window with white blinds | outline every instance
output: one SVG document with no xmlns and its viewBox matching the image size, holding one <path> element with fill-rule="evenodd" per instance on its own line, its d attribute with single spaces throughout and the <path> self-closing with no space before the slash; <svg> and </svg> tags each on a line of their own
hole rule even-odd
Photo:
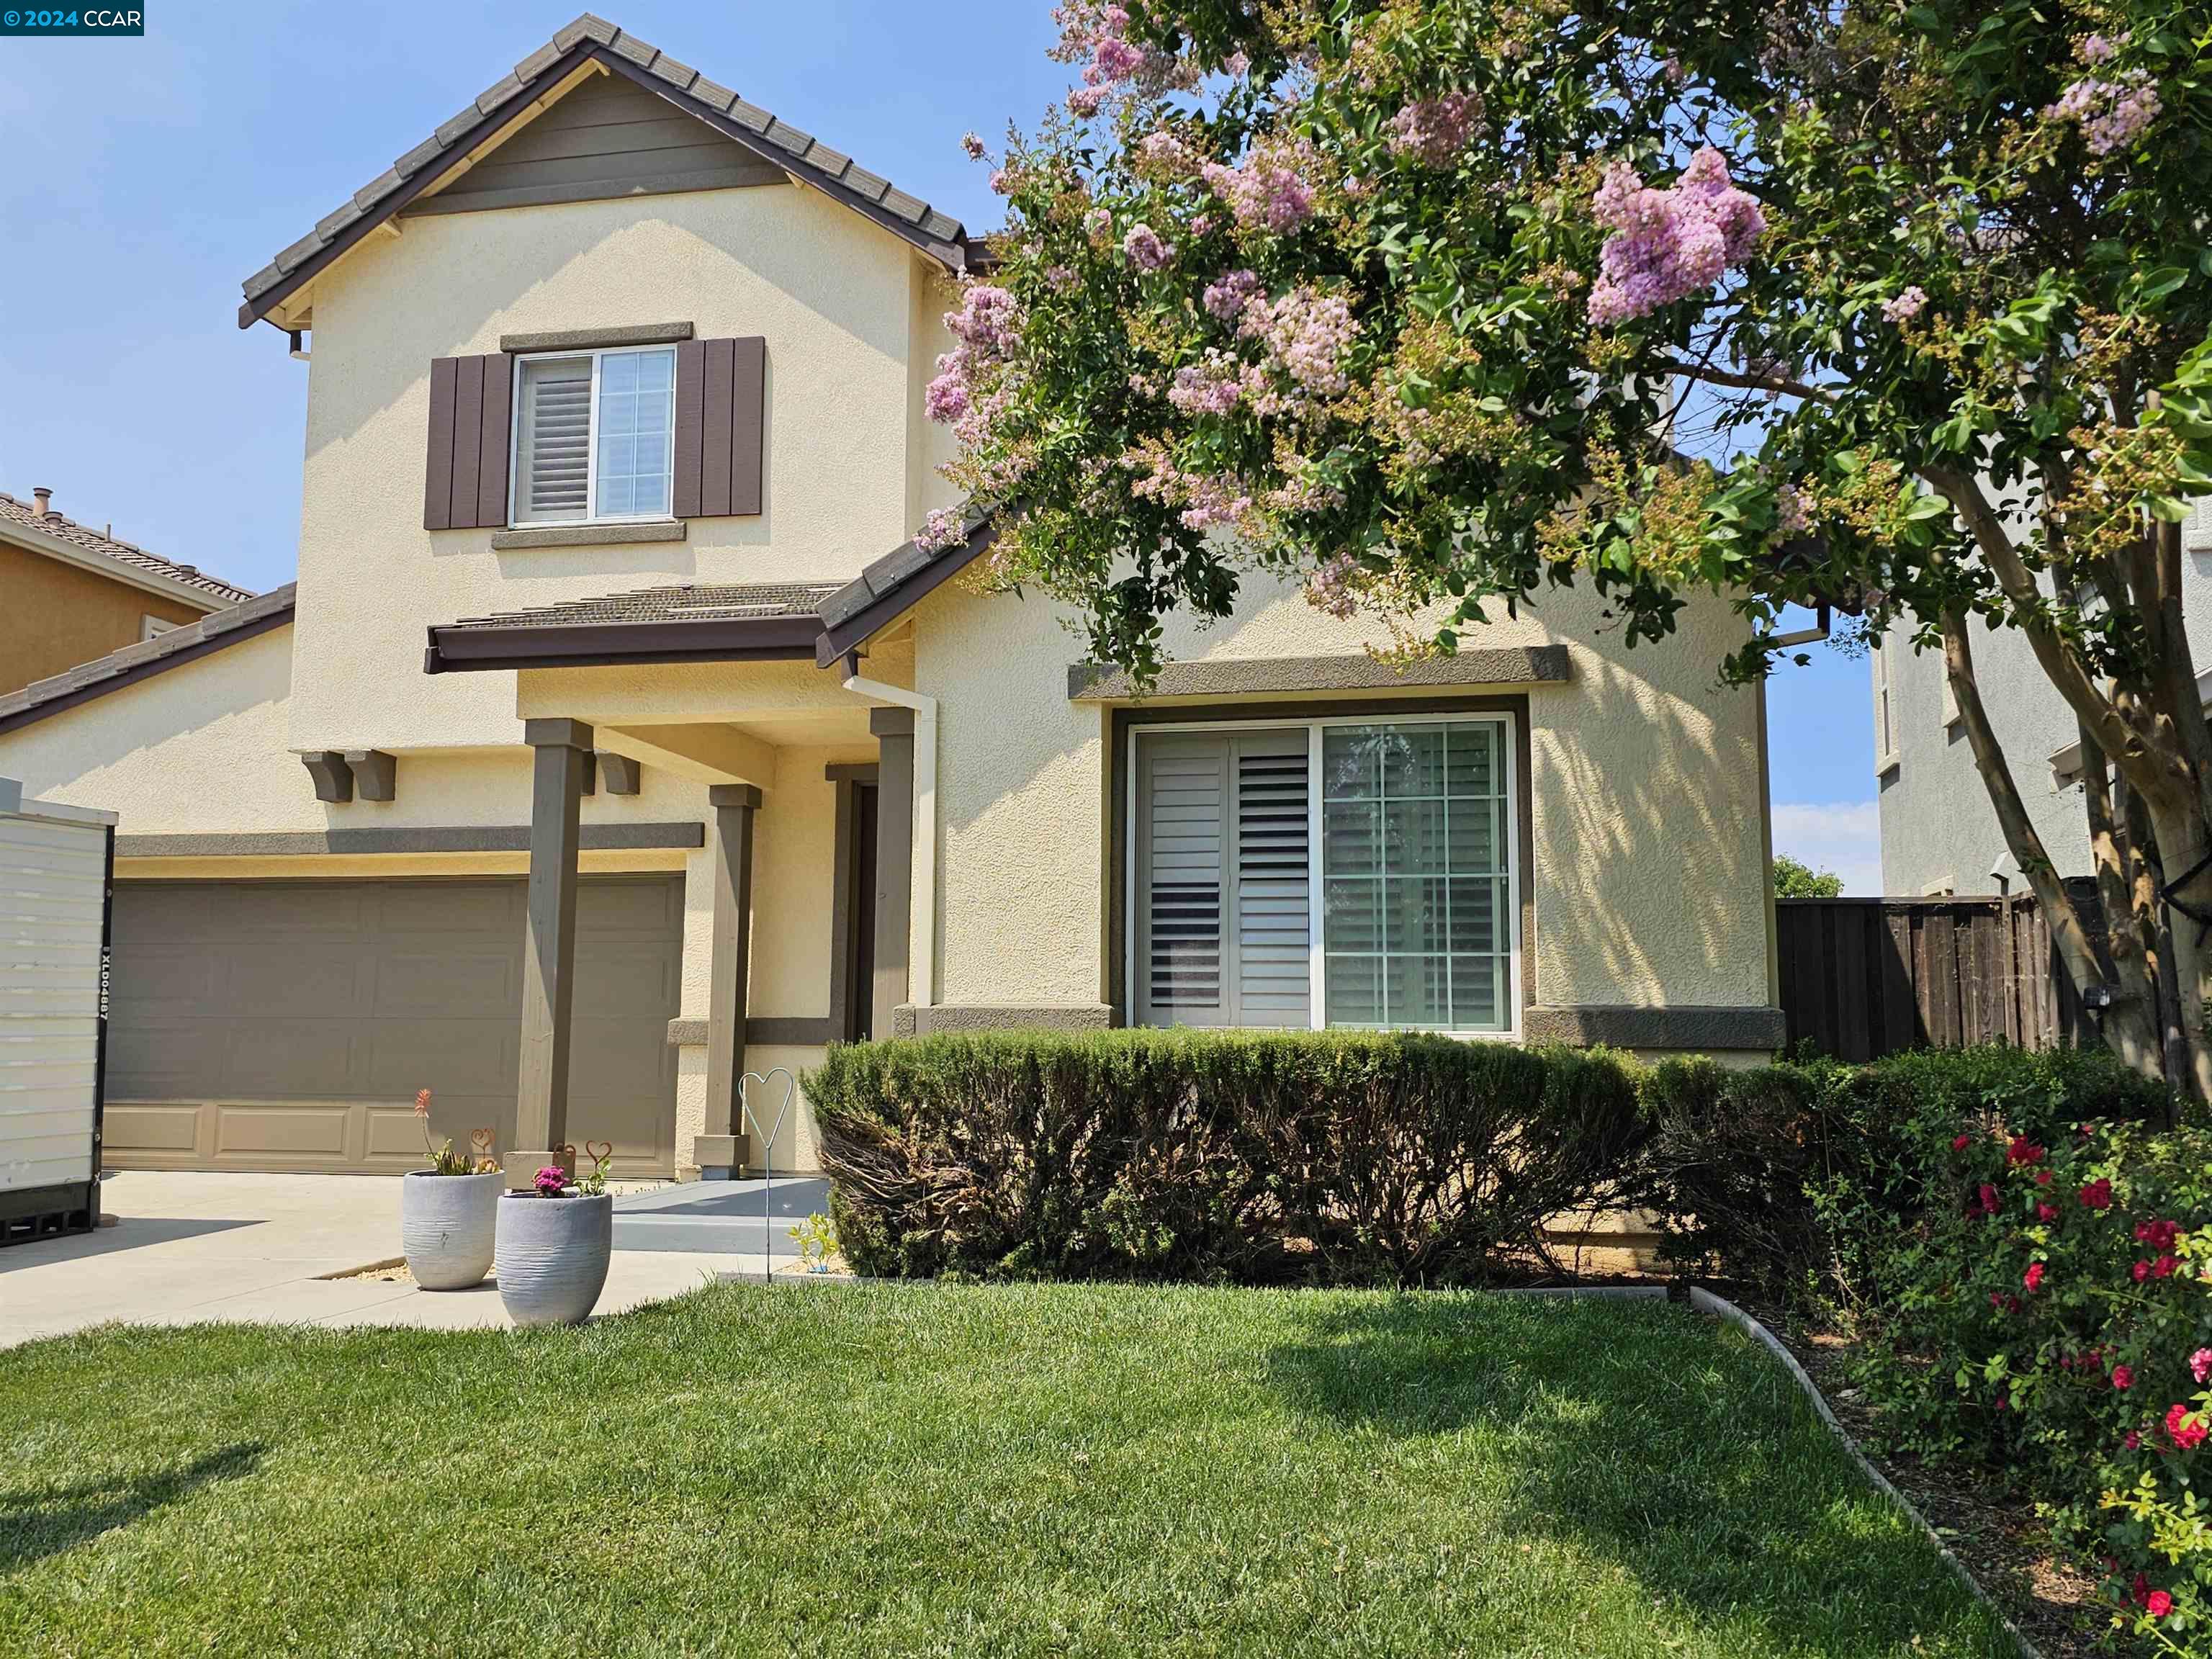
<svg viewBox="0 0 2212 1659">
<path fill-rule="evenodd" d="M 514 520 L 518 526 L 668 516 L 672 492 L 675 354 L 672 349 L 658 348 L 522 359 L 517 368 Z"/>
<path fill-rule="evenodd" d="M 1276 1027 L 1336 1025 L 1508 1033 L 1516 1029 L 1518 932 L 1511 860 L 1515 837 L 1510 720 L 1489 715 L 1464 719 L 1285 723 L 1239 729 L 1141 728 L 1133 738 L 1132 991 L 1137 1020 L 1157 1024 Z"/>
</svg>

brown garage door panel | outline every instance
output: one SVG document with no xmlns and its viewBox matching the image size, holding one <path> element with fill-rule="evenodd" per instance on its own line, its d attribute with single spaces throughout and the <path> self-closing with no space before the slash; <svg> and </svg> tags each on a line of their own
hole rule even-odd
<svg viewBox="0 0 2212 1659">
<path fill-rule="evenodd" d="M 283 883 L 125 883 L 118 888 L 106 1156 L 112 1167 L 389 1171 L 421 1167 L 423 1134 L 410 1106 L 416 1088 L 434 1090 L 433 1135 L 467 1147 L 472 1128 L 491 1127 L 501 1148 L 513 1146 L 526 884 L 514 880 Z M 676 1056 L 664 1038 L 679 1000 L 684 897 L 679 878 L 598 878 L 580 884 L 576 1015 L 569 1121 L 571 1140 L 611 1139 L 621 1176 L 672 1173 Z"/>
</svg>

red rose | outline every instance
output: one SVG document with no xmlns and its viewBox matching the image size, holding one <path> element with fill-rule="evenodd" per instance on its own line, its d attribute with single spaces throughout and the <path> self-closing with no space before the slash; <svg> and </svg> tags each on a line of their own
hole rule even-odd
<svg viewBox="0 0 2212 1659">
<path fill-rule="evenodd" d="M 1981 1212 L 1986 1215 L 1995 1215 L 1999 1208 L 1999 1201 L 1996 1191 L 1993 1185 L 1985 1182 L 1979 1185 L 1978 1196 Z"/>
<path fill-rule="evenodd" d="M 2166 1617 L 2172 1610 L 2172 1602 L 2170 1594 L 2163 1589 L 2150 1591 L 2144 1602 L 2144 1609 L 2152 1620 L 2161 1620 Z"/>
<path fill-rule="evenodd" d="M 2039 1220 L 2047 1223 L 2055 1221 L 2058 1218 L 2059 1212 L 2047 1202 L 2039 1201 L 2037 1207 L 2037 1214 Z"/>
<path fill-rule="evenodd" d="M 2079 1200 L 2082 1206 L 2092 1210 L 2105 1210 L 2112 1204 L 2112 1183 L 2109 1178 L 2100 1178 L 2096 1182 L 2083 1185 L 2079 1191 Z"/>
<path fill-rule="evenodd" d="M 2045 1169 L 2038 1171 L 2035 1177 L 2036 1184 L 2039 1187 L 2047 1187 L 2051 1183 L 2052 1173 L 2050 1170 Z"/>
<path fill-rule="evenodd" d="M 2030 1265 L 2024 1275 L 2023 1282 L 2027 1290 L 2032 1294 L 2039 1290 L 2045 1279 L 2046 1270 L 2045 1264 L 2039 1261 Z"/>
<path fill-rule="evenodd" d="M 1964 1152 L 1971 1145 L 1971 1137 L 1966 1133 L 1960 1133 L 1952 1143 L 1954 1152 Z"/>
<path fill-rule="evenodd" d="M 2147 1577 L 2139 1571 L 2134 1577 L 2131 1587 L 2132 1597 L 2138 1606 L 2146 1604 L 2150 1591 Z"/>
<path fill-rule="evenodd" d="M 2171 1255 L 2161 1255 L 2151 1267 L 2151 1277 L 2161 1279 L 2170 1277 L 2178 1265 L 2178 1259 Z"/>
<path fill-rule="evenodd" d="M 2008 1144 L 2007 1152 L 2008 1163 L 2024 1166 L 2039 1164 L 2045 1156 L 2045 1149 L 2040 1146 L 2032 1142 L 2024 1136 L 2014 1136 Z"/>
<path fill-rule="evenodd" d="M 2134 1377 L 2132 1369 L 2125 1364 L 2119 1364 L 2113 1367 L 2111 1376 L 2112 1383 L 2117 1390 L 2125 1391 L 2131 1386 Z"/>
<path fill-rule="evenodd" d="M 2140 1433 L 2135 1431 L 2130 1431 L 2124 1437 L 2124 1444 L 2127 1449 L 2133 1451 L 2140 1449 L 2142 1440 Z"/>
<path fill-rule="evenodd" d="M 2202 1419 L 2195 1416 L 2185 1404 L 2175 1403 L 2169 1409 L 2165 1419 L 2165 1426 L 2169 1438 L 2177 1448 L 2185 1450 L 2193 1449 L 2206 1440 L 2209 1430 Z"/>
<path fill-rule="evenodd" d="M 2131 1274 L 2135 1282 L 2141 1283 L 2147 1279 L 2151 1271 L 2151 1266 L 2148 1261 L 2139 1260 L 2132 1265 Z"/>
</svg>

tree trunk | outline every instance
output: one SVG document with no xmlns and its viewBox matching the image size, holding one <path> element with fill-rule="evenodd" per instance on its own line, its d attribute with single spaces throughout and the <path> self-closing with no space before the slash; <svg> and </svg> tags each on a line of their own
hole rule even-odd
<svg viewBox="0 0 2212 1659">
<path fill-rule="evenodd" d="M 1942 628 L 1946 671 L 1976 763 L 1994 806 L 2008 849 L 2042 908 L 2064 969 L 2077 990 L 2102 981 L 2102 969 L 2075 906 L 2056 871 L 2028 815 L 1980 696 L 1973 666 L 1967 614 L 1962 606 L 1952 605 L 1943 611 Z M 2155 1049 L 2150 1036 L 2152 1025 L 2142 1003 L 2126 1023 L 2132 1048 Z"/>
<path fill-rule="evenodd" d="M 2105 915 L 2106 945 L 2117 999 L 2099 1022 L 2106 1043 L 2129 1067 L 2150 1079 L 2166 1079 L 2166 1055 L 2160 1037 L 2157 968 L 2151 943 L 2156 922 L 2140 904 L 2135 877 L 2148 866 L 2138 850 L 2128 842 L 2112 803 L 2112 781 L 2106 757 L 2086 726 L 2079 726 L 2082 775 L 2089 837 L 2098 888 Z"/>
<path fill-rule="evenodd" d="M 2154 832 L 2165 868 L 2180 1022 L 2188 1041 L 2187 1089 L 2197 1100 L 2212 1099 L 2212 1053 L 2207 1049 L 2204 1012 L 2207 999 L 2212 997 L 2212 949 L 2208 949 L 2208 922 L 2212 922 L 2212 842 L 2203 813 L 2191 801 L 2152 813 Z"/>
</svg>

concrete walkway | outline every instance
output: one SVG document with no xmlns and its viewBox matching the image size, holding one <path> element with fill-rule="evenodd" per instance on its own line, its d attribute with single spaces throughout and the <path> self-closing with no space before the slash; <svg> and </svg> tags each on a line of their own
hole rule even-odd
<svg viewBox="0 0 2212 1659">
<path fill-rule="evenodd" d="M 105 1323 L 167 1324 L 226 1321 L 459 1328 L 507 1325 L 496 1289 L 489 1281 L 467 1292 L 427 1293 L 410 1283 L 325 1277 L 399 1256 L 397 1178 L 370 1176 L 131 1172 L 113 1174 L 103 1184 L 103 1207 L 118 1224 L 88 1235 L 0 1247 L 0 1347 Z M 596 1313 L 605 1315 L 691 1290 L 720 1274 L 762 1273 L 764 1256 L 737 1253 L 679 1252 L 617 1249 Z"/>
</svg>

